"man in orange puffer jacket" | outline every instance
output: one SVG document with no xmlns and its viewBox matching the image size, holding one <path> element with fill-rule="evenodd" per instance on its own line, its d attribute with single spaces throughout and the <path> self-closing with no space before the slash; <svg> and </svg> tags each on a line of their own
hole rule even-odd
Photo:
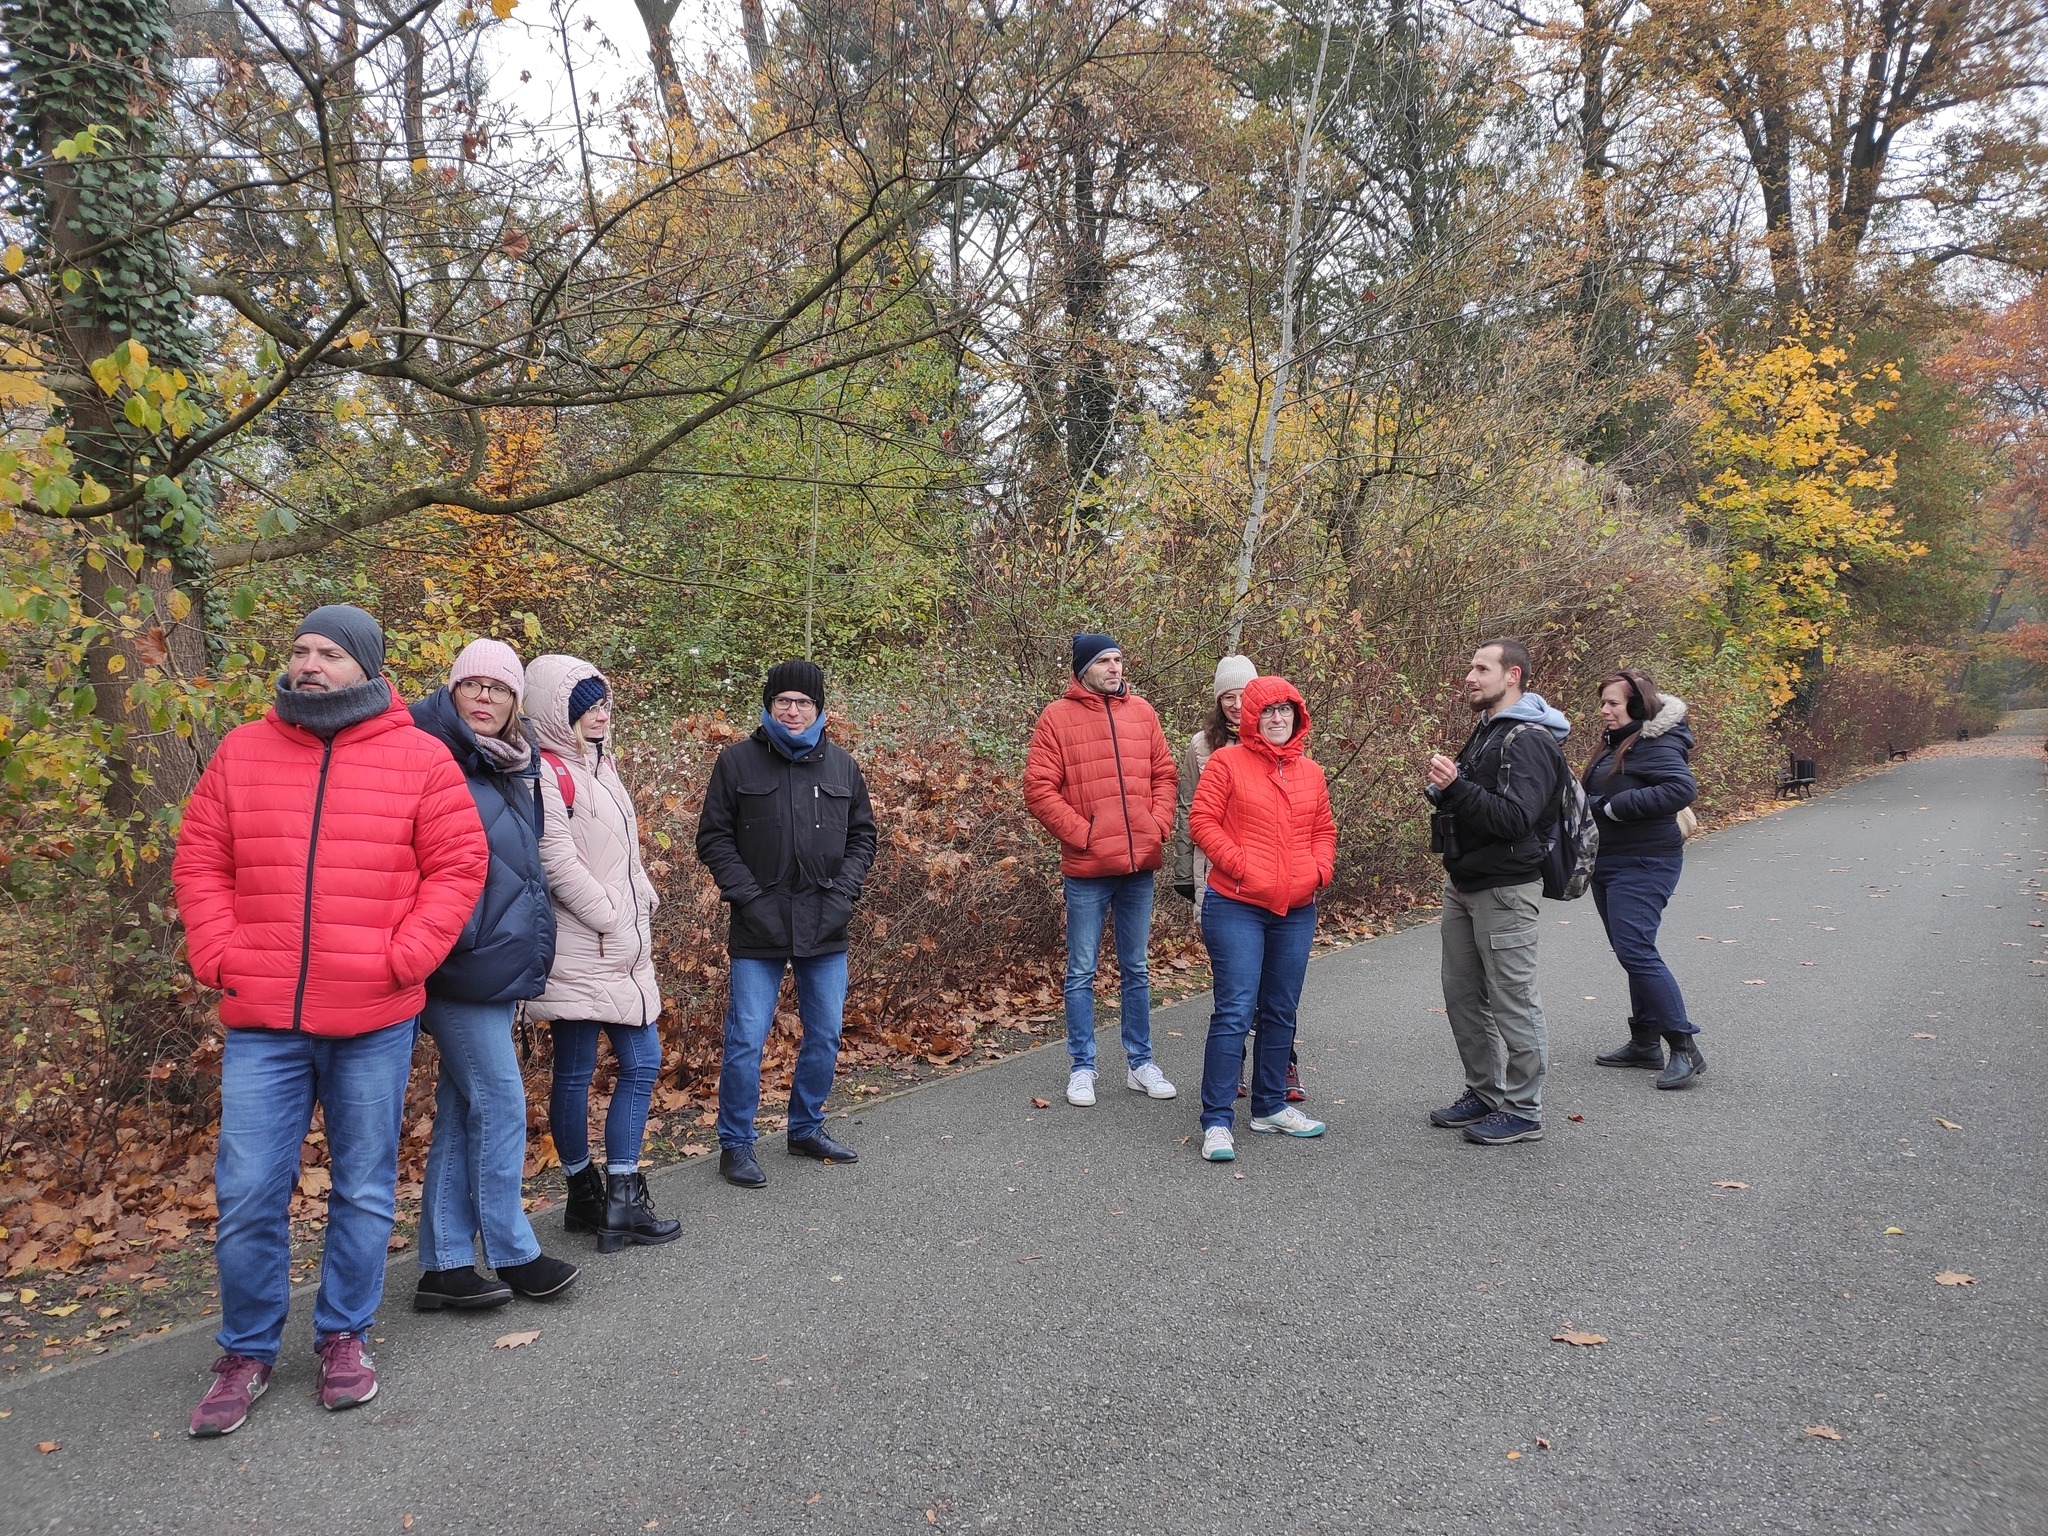
<svg viewBox="0 0 2048 1536">
<path fill-rule="evenodd" d="M 203 985 L 220 988 L 225 1037 L 216 1182 L 222 1357 L 189 1426 L 194 1437 L 231 1433 L 266 1388 L 281 1345 L 290 1296 L 289 1204 L 315 1102 L 322 1106 L 331 1177 L 322 1277 L 313 1317 L 320 1403 L 336 1411 L 374 1397 L 377 1377 L 364 1345 L 382 1295 L 395 1202 L 399 1133 L 425 981 L 448 955 L 474 913 L 488 873 L 489 845 L 463 773 L 443 743 L 419 729 L 383 674 L 384 635 L 372 616 L 349 605 L 327 605 L 302 622 L 267 717 L 231 731 L 209 763 L 185 811 L 172 869 L 192 973 Z"/>
<path fill-rule="evenodd" d="M 1078 634 L 1073 641 L 1073 679 L 1062 698 L 1047 706 L 1037 722 L 1028 751 L 1022 788 L 1028 810 L 1060 842 L 1068 950 L 1063 993 L 1071 1072 L 1065 1096 L 1072 1105 L 1095 1104 L 1096 1057 L 1093 989 L 1105 919 L 1114 918 L 1121 990 L 1121 1033 L 1130 1090 L 1169 1100 L 1177 1091 L 1151 1059 L 1148 951 L 1155 881 L 1174 822 L 1179 779 L 1175 763 L 1153 707 L 1130 692 L 1124 678 L 1124 656 L 1114 639 L 1104 634 Z"/>
</svg>

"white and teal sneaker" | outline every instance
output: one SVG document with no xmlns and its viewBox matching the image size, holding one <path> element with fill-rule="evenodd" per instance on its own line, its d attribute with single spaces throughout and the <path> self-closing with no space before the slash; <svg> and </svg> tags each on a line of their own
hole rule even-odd
<svg viewBox="0 0 2048 1536">
<path fill-rule="evenodd" d="M 1213 1126 L 1206 1129 L 1203 1136 L 1202 1155 L 1204 1160 L 1215 1162 L 1233 1162 L 1236 1156 L 1232 1131 L 1226 1126 Z"/>
<path fill-rule="evenodd" d="M 1277 1113 L 1266 1116 L 1254 1116 L 1249 1125 L 1254 1132 L 1279 1133 L 1298 1138 L 1312 1138 L 1322 1136 L 1327 1128 L 1325 1123 L 1310 1117 L 1292 1105 L 1286 1105 Z"/>
</svg>

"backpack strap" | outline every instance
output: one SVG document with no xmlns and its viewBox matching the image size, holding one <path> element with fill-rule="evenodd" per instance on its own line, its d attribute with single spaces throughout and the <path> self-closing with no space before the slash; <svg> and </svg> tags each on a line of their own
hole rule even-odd
<svg viewBox="0 0 2048 1536">
<path fill-rule="evenodd" d="M 549 749 L 540 749 L 540 756 L 553 772 L 568 815 L 572 820 L 575 798 L 575 788 L 573 779 L 561 757 Z"/>
</svg>

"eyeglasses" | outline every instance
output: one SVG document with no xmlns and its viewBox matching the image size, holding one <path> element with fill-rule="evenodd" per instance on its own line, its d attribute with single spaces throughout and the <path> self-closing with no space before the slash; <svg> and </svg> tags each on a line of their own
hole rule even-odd
<svg viewBox="0 0 2048 1536">
<path fill-rule="evenodd" d="M 500 683 L 477 678 L 465 678 L 454 685 L 454 691 L 466 697 L 486 699 L 494 703 L 506 702 L 516 698 L 513 690 Z"/>
<path fill-rule="evenodd" d="M 771 701 L 771 710 L 787 712 L 815 711 L 817 707 L 815 701 L 805 695 L 781 695 Z"/>
</svg>

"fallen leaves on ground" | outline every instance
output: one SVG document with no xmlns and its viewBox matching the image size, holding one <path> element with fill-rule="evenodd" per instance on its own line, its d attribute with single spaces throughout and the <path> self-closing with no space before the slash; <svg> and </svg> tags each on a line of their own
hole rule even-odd
<svg viewBox="0 0 2048 1536">
<path fill-rule="evenodd" d="M 1976 1277 L 1968 1273 L 1950 1270 L 1944 1270 L 1933 1277 L 1938 1285 L 1953 1287 L 1973 1285 L 1977 1283 Z"/>
<path fill-rule="evenodd" d="M 45 1455 L 51 1454 L 61 1449 L 61 1442 L 55 1441 L 40 1441 L 37 1445 L 38 1452 Z"/>
<path fill-rule="evenodd" d="M 536 1329 L 509 1333 L 500 1336 L 493 1341 L 492 1349 L 514 1349 L 530 1345 L 540 1336 L 541 1330 Z"/>
<path fill-rule="evenodd" d="M 1802 1433 L 1809 1437 L 1819 1438 L 1839 1442 L 1844 1437 L 1835 1429 L 1827 1424 L 1805 1426 Z"/>
<path fill-rule="evenodd" d="M 1894 1226 L 1885 1228 L 1882 1235 L 1889 1236 L 1900 1236 L 1905 1235 L 1904 1229 Z"/>
<path fill-rule="evenodd" d="M 1753 979 L 1747 979 L 1742 983 L 1745 985 L 1762 985 L 1766 984 L 1766 980 L 1762 978 L 1757 978 Z"/>
<path fill-rule="evenodd" d="M 1962 1125 L 1937 1115 L 1932 1117 L 1932 1123 L 1941 1128 L 1959 1131 L 1965 1129 Z"/>
<path fill-rule="evenodd" d="M 1040 1097 L 1033 1097 L 1030 1101 L 1032 1107 L 1040 1109 L 1051 1107 L 1051 1100 Z"/>
<path fill-rule="evenodd" d="M 1726 1190 L 1745 1190 L 1751 1188 L 1750 1184 L 1741 1181 L 1729 1180 L 1715 1181 L 1714 1188 Z"/>
<path fill-rule="evenodd" d="M 1552 1335 L 1552 1341 L 1565 1343 L 1577 1347 L 1591 1347 L 1605 1344 L 1608 1340 L 1605 1336 L 1583 1331 L 1569 1329 Z"/>
<path fill-rule="evenodd" d="M 1917 1040 L 1923 1040 L 1932 1041 L 1938 1038 L 1935 1034 L 1924 1032 L 1917 1032 L 1911 1037 Z"/>
<path fill-rule="evenodd" d="M 1535 1441 L 1536 1448 L 1540 1450 L 1547 1450 L 1551 1448 L 1551 1441 L 1546 1438 L 1538 1437 Z"/>
<path fill-rule="evenodd" d="M 1506 1453 L 1506 1459 L 1521 1459 L 1523 1453 L 1519 1450 L 1511 1450 Z"/>
<path fill-rule="evenodd" d="M 1570 1122 L 1583 1123 L 1586 1117 L 1582 1114 L 1569 1114 L 1567 1118 Z"/>
</svg>

